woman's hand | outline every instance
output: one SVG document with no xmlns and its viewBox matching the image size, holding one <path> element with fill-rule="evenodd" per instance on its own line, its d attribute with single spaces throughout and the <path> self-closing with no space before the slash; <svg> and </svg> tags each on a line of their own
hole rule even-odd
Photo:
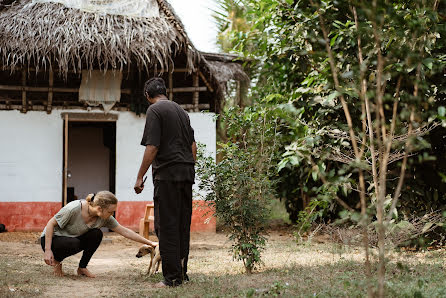
<svg viewBox="0 0 446 298">
<path fill-rule="evenodd" d="M 118 224 L 119 225 L 112 229 L 115 232 L 125 237 L 134 241 L 154 247 L 158 246 L 158 242 L 154 242 L 147 239 L 143 237 L 131 230 Z"/>
<path fill-rule="evenodd" d="M 50 250 L 45 250 L 44 256 L 44 260 L 47 265 L 53 266 L 55 265 L 53 252 Z"/>
<path fill-rule="evenodd" d="M 159 245 L 159 243 L 158 242 L 154 242 L 149 240 L 148 239 L 146 244 L 155 248 L 155 247 Z"/>
</svg>

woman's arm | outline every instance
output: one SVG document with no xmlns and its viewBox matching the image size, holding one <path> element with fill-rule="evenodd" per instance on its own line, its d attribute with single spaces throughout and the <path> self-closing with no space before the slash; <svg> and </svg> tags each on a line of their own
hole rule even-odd
<svg viewBox="0 0 446 298">
<path fill-rule="evenodd" d="M 55 265 L 54 260 L 55 262 L 53 253 L 51 249 L 52 241 L 54 231 L 54 227 L 58 224 L 53 216 L 48 222 L 46 226 L 45 235 L 45 246 L 44 259 L 45 263 L 52 266 Z"/>
<path fill-rule="evenodd" d="M 155 247 L 159 244 L 156 242 L 154 242 L 147 239 L 141 236 L 133 231 L 118 224 L 118 227 L 111 229 L 115 232 L 131 240 L 145 244 L 149 245 L 150 246 Z"/>
</svg>

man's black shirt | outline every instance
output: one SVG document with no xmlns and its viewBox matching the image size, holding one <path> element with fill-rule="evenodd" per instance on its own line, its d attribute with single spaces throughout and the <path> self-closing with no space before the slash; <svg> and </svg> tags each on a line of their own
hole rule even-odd
<svg viewBox="0 0 446 298">
<path fill-rule="evenodd" d="M 191 146 L 194 141 L 194 131 L 191 126 L 188 114 L 177 103 L 167 100 L 160 100 L 148 108 L 146 116 L 146 122 L 141 144 L 142 146 L 152 145 L 158 148 L 157 154 L 152 164 L 154 180 L 162 180 L 194 182 L 195 175 L 194 166 L 195 162 L 194 160 Z"/>
</svg>

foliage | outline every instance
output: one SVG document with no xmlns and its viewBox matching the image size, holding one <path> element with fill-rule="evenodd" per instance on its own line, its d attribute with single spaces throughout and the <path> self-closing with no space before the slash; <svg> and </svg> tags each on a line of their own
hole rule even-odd
<svg viewBox="0 0 446 298">
<path fill-rule="evenodd" d="M 445 18 L 440 12 L 445 6 L 437 0 L 427 1 L 373 1 L 369 3 L 356 1 L 302 0 L 297 1 L 245 0 L 243 4 L 252 22 L 250 31 L 231 35 L 238 39 L 232 42 L 238 51 L 258 59 L 255 95 L 262 97 L 270 93 L 279 93 L 289 100 L 291 106 L 301 112 L 294 122 L 288 122 L 289 142 L 278 168 L 303 178 L 312 177 L 315 183 L 309 186 L 304 183 L 294 184 L 288 193 L 301 194 L 305 192 L 311 196 L 331 198 L 351 212 L 361 226 L 366 227 L 373 220 L 378 230 L 379 254 L 379 296 L 384 295 L 384 240 L 386 227 L 392 219 L 401 194 L 407 167 L 411 165 L 409 157 L 429 148 L 429 144 L 425 136 L 440 122 L 445 120 L 445 78 L 443 74 L 446 65 Z M 366 274 L 371 275 L 369 260 L 366 256 Z M 364 240 L 367 257 L 368 242 L 365 228 Z M 386 209 L 385 204 L 389 197 L 390 207 Z M 344 188 L 344 198 L 339 194 Z"/>
<path fill-rule="evenodd" d="M 272 170 L 278 157 L 276 153 L 277 142 L 275 142 L 279 125 L 276 115 L 281 110 L 269 102 L 263 105 L 256 105 L 244 109 L 232 108 L 225 114 L 223 120 L 227 127 L 229 142 L 219 144 L 221 160 L 215 165 L 211 157 L 204 157 L 201 152 L 197 161 L 197 172 L 200 181 L 199 186 L 200 190 L 205 193 L 205 199 L 215 210 L 216 215 L 229 234 L 229 239 L 233 241 L 232 251 L 235 259 L 243 261 L 246 272 L 250 273 L 261 264 L 261 252 L 265 245 L 265 227 L 269 213 L 269 203 L 274 195 L 270 178 Z"/>
<path fill-rule="evenodd" d="M 246 10 L 242 4 L 240 0 L 217 0 L 217 6 L 220 8 L 213 12 L 213 16 L 216 22 L 217 26 L 218 34 L 217 39 L 217 43 L 220 47 L 222 51 L 229 52 L 233 49 L 234 45 L 232 41 L 236 39 L 233 35 L 238 34 L 249 31 L 249 24 L 246 18 Z"/>
<path fill-rule="evenodd" d="M 320 27 L 318 16 L 315 12 L 315 6 L 321 4 L 327 20 L 329 40 L 340 70 L 343 91 L 349 102 L 353 123 L 360 127 L 362 109 L 359 99 L 358 81 L 360 70 L 357 60 L 357 34 L 363 37 L 365 61 L 363 66 L 376 64 L 376 54 L 370 45 L 374 42 L 370 19 L 362 23 L 356 31 L 350 4 L 357 6 L 359 19 L 366 19 L 371 13 L 371 6 L 363 7 L 355 2 L 339 1 L 315 1 L 314 6 L 308 1 L 273 1 L 269 0 L 257 1 L 243 0 L 236 3 L 239 11 L 246 11 L 245 20 L 252 27 L 247 31 L 234 31 L 229 38 L 234 46 L 233 50 L 257 61 L 257 75 L 253 81 L 257 83 L 253 90 L 253 96 L 261 98 L 273 93 L 280 93 L 297 107 L 305 107 L 305 112 L 302 116 L 306 123 L 317 128 L 327 126 L 332 130 L 347 131 L 342 108 L 332 84 L 331 72 Z M 380 11 L 378 15 L 384 15 L 383 42 L 383 53 L 388 60 L 386 73 L 394 75 L 386 78 L 389 87 L 395 89 L 396 75 L 404 73 L 401 96 L 410 101 L 413 88 L 412 83 L 416 74 L 417 52 L 412 48 L 422 44 L 425 39 L 426 45 L 422 59 L 421 79 L 424 98 L 428 99 L 421 109 L 419 116 L 426 120 L 438 106 L 439 117 L 444 117 L 443 103 L 446 93 L 442 70 L 445 64 L 445 38 L 439 38 L 444 30 L 444 15 L 432 12 L 433 2 L 426 2 L 430 6 L 426 9 L 417 5 L 418 1 L 392 2 L 387 8 L 379 1 L 378 6 L 386 11 Z M 315 197 L 313 187 L 322 185 L 320 181 L 313 181 L 305 178 L 314 173 L 310 170 L 313 166 L 289 165 L 281 171 L 278 193 L 286 199 L 291 218 L 296 221 L 299 210 L 303 210 L 302 197 Z M 376 81 L 376 74 L 369 68 L 365 75 L 372 86 Z M 383 99 L 386 109 L 385 113 L 390 116 L 388 111 L 391 106 L 391 92 Z M 348 135 L 338 139 L 338 144 L 345 144 L 339 149 L 348 149 Z M 404 121 L 408 116 L 407 106 L 403 105 L 398 112 Z M 320 145 L 335 141 L 333 137 L 321 139 Z M 339 166 L 326 159 L 325 164 L 330 168 Z M 411 30 L 422 39 L 410 37 L 407 30 Z M 445 9 L 444 4 L 437 1 L 438 10 Z M 289 143 L 293 142 L 298 136 L 290 134 Z M 390 182 L 389 188 L 395 187 L 395 183 Z M 333 150 L 329 145 L 326 150 Z M 421 36 L 426 32 L 430 32 L 425 36 Z"/>
</svg>

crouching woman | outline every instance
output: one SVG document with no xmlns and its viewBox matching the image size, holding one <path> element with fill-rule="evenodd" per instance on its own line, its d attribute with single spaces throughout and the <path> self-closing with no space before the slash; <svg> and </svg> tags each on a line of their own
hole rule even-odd
<svg viewBox="0 0 446 298">
<path fill-rule="evenodd" d="M 158 243 L 150 241 L 139 235 L 133 231 L 121 226 L 112 215 L 116 210 L 118 201 L 114 194 L 108 191 L 102 191 L 95 194 L 91 194 L 87 196 L 86 200 L 78 200 L 70 202 L 64 207 L 52 218 L 48 222 L 41 236 L 41 244 L 44 251 L 44 259 L 45 263 L 54 267 L 54 274 L 58 276 L 63 276 L 62 266 L 62 262 L 65 258 L 83 251 L 77 272 L 78 275 L 83 275 L 92 278 L 96 276 L 86 268 L 89 262 L 102 240 L 103 235 L 100 228 L 106 227 L 127 238 L 135 241 L 155 247 Z"/>
</svg>

